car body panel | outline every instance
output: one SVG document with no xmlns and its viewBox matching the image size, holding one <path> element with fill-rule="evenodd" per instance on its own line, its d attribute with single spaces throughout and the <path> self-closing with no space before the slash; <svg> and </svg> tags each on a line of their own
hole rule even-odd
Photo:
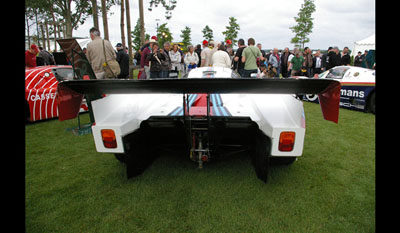
<svg viewBox="0 0 400 233">
<path fill-rule="evenodd" d="M 58 104 L 56 99 L 57 95 L 58 80 L 54 73 L 58 71 L 63 73 L 64 77 L 63 78 L 72 80 L 74 78 L 72 68 L 71 66 L 57 65 L 51 65 L 47 66 L 40 66 L 32 68 L 25 69 L 25 99 L 28 104 L 29 108 L 29 121 L 33 122 L 36 121 L 58 117 L 59 115 Z M 86 111 L 88 110 L 87 106 L 85 102 L 83 102 L 80 111 Z"/>
<path fill-rule="evenodd" d="M 368 102 L 370 98 L 371 94 L 375 92 L 375 70 L 358 67 L 350 66 L 339 66 L 331 69 L 319 75 L 319 79 L 333 79 L 341 82 L 341 89 L 340 106 L 344 108 L 353 109 L 351 110 L 368 111 Z M 317 95 L 306 95 L 304 99 L 307 101 L 318 102 Z"/>
</svg>

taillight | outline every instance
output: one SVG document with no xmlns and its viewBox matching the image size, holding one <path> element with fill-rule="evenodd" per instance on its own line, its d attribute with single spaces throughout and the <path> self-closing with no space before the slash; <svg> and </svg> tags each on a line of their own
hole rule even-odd
<svg viewBox="0 0 400 233">
<path fill-rule="evenodd" d="M 102 139 L 104 146 L 104 147 L 109 148 L 116 148 L 117 146 L 117 144 L 115 134 L 113 130 L 111 129 L 102 129 L 101 132 Z"/>
<path fill-rule="evenodd" d="M 279 150 L 282 151 L 292 151 L 294 146 L 295 138 L 295 132 L 291 132 L 292 131 L 288 132 L 281 132 L 279 140 Z"/>
</svg>

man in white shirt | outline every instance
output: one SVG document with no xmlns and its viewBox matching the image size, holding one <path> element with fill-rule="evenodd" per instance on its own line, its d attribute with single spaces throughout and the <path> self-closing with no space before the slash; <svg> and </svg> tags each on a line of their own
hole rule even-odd
<svg viewBox="0 0 400 233">
<path fill-rule="evenodd" d="M 291 76 L 292 64 L 291 62 L 293 57 L 295 57 L 295 55 L 294 55 L 298 50 L 298 48 L 294 48 L 293 51 L 294 52 L 289 55 L 287 65 L 288 63 L 287 68 L 288 70 L 287 77 L 290 77 Z"/>
<path fill-rule="evenodd" d="M 321 73 L 322 73 L 322 69 L 321 71 L 322 65 L 322 59 L 320 55 L 320 50 L 317 50 L 314 55 L 313 60 L 313 75 L 314 77 L 317 73 L 317 75 Z"/>
<path fill-rule="evenodd" d="M 212 65 L 211 60 L 212 56 L 215 51 L 213 51 L 214 43 L 215 42 L 211 41 L 208 43 L 205 39 L 203 42 L 203 46 L 204 48 L 201 53 L 201 67 L 205 67 L 210 66 Z M 209 46 L 210 44 L 210 48 Z"/>
</svg>

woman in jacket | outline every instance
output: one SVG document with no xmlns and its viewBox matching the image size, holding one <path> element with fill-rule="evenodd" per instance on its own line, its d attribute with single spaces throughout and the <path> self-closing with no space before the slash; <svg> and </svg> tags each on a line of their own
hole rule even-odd
<svg viewBox="0 0 400 233">
<path fill-rule="evenodd" d="M 178 50 L 178 45 L 174 43 L 173 48 L 170 52 L 169 50 L 169 56 L 171 60 L 171 66 L 170 77 L 173 78 L 178 78 L 178 74 L 181 69 L 180 62 L 181 64 L 181 55 L 179 51 Z"/>
<path fill-rule="evenodd" d="M 153 79 L 158 78 L 162 78 L 161 74 L 162 68 L 162 62 L 166 60 L 165 56 L 164 54 L 160 52 L 159 47 L 157 43 L 154 43 L 152 49 L 152 53 L 150 53 L 148 54 L 148 58 L 150 62 L 150 78 Z"/>
<path fill-rule="evenodd" d="M 188 52 L 186 54 L 184 58 L 184 64 L 185 62 L 187 72 L 188 72 L 192 69 L 196 68 L 197 66 L 198 61 L 199 63 L 199 58 L 196 52 L 194 52 L 194 47 L 191 45 L 190 45 L 186 48 L 188 48 Z"/>
</svg>

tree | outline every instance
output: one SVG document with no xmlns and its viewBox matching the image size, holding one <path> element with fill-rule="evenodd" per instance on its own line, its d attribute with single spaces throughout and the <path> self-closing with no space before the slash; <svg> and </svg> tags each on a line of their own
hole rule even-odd
<svg viewBox="0 0 400 233">
<path fill-rule="evenodd" d="M 165 15 L 166 19 L 169 20 L 172 16 L 172 11 L 176 6 L 177 1 L 175 0 L 168 0 L 168 2 L 165 0 L 150 0 L 150 5 L 148 9 L 150 11 L 152 11 L 153 4 L 156 7 L 158 7 L 158 4 L 160 4 L 160 2 L 165 9 L 166 10 Z"/>
<path fill-rule="evenodd" d="M 92 14 L 94 27 L 99 28 L 98 17 L 98 11 L 97 4 L 97 0 L 91 0 L 92 4 Z"/>
<path fill-rule="evenodd" d="M 105 40 L 109 40 L 108 25 L 107 15 L 106 4 L 106 0 L 101 0 L 102 17 L 103 22 L 104 38 Z"/>
<path fill-rule="evenodd" d="M 73 29 L 76 29 L 85 22 L 87 18 L 92 12 L 92 5 L 89 1 L 69 0 L 47 0 L 48 4 L 53 8 L 55 15 L 58 15 L 58 22 L 65 24 L 65 31 L 64 33 L 66 38 L 72 37 L 72 33 Z M 71 8 L 72 2 L 75 7 L 74 9 Z"/>
<path fill-rule="evenodd" d="M 187 26 L 182 30 L 181 29 L 182 34 L 179 36 L 182 38 L 182 42 L 184 45 L 184 50 L 188 49 L 187 48 L 187 46 L 191 44 L 191 28 Z"/>
<path fill-rule="evenodd" d="M 171 33 L 168 27 L 167 28 L 167 23 L 163 23 L 165 24 L 161 24 L 158 28 L 157 35 L 158 41 L 158 45 L 159 43 L 160 48 L 163 48 L 163 44 L 168 41 L 171 42 L 173 38 Z"/>
<path fill-rule="evenodd" d="M 302 4 L 299 13 L 298 12 L 298 17 L 294 17 L 294 18 L 297 23 L 298 24 L 290 28 L 295 35 L 296 36 L 291 39 L 291 43 L 295 44 L 296 47 L 300 47 L 301 44 L 303 49 L 304 48 L 304 44 L 309 42 L 310 41 L 308 37 L 307 36 L 312 32 L 313 24 L 313 19 L 311 16 L 314 11 L 315 13 L 315 5 L 313 0 L 304 0 L 304 4 Z"/>
<path fill-rule="evenodd" d="M 143 0 L 139 0 L 139 10 L 140 26 L 140 36 L 141 40 L 140 38 L 141 43 L 145 43 L 144 42 L 145 40 L 145 36 L 144 19 L 143 4 Z M 144 44 L 140 44 L 142 45 Z"/>
<path fill-rule="evenodd" d="M 133 50 L 138 51 L 144 43 L 144 40 L 142 43 L 141 36 L 141 32 L 142 32 L 140 28 L 141 28 L 140 22 L 140 18 L 138 18 L 136 25 L 134 29 L 131 33 L 132 37 L 132 42 Z M 146 39 L 150 38 L 150 35 L 148 34 L 146 34 Z M 144 31 L 143 34 L 145 33 Z"/>
<path fill-rule="evenodd" d="M 213 40 L 213 31 L 207 24 L 203 30 L 202 29 L 203 36 L 206 40 L 211 41 L 209 40 Z"/>
<path fill-rule="evenodd" d="M 237 43 L 237 41 L 236 39 L 238 35 L 238 31 L 240 30 L 240 27 L 237 22 L 237 19 L 233 17 L 229 17 L 229 26 L 226 26 L 226 31 L 222 32 L 223 35 L 225 35 L 225 41 L 230 40 L 231 40 L 233 45 Z"/>
<path fill-rule="evenodd" d="M 123 0 L 121 0 L 120 5 L 120 12 L 121 10 L 120 17 L 120 21 L 121 37 L 121 41 L 124 49 L 126 47 L 125 34 L 124 20 L 125 18 L 124 14 L 125 8 L 125 1 Z M 129 9 L 127 9 L 127 12 L 129 12 Z M 128 34 L 129 36 L 129 31 Z"/>
<path fill-rule="evenodd" d="M 132 66 L 133 64 L 133 56 L 132 45 L 131 28 L 130 11 L 130 5 L 129 0 L 125 0 L 126 9 L 127 28 L 128 42 L 128 54 L 130 58 L 129 61 L 129 66 Z M 124 0 L 121 0 L 122 3 Z"/>
</svg>

